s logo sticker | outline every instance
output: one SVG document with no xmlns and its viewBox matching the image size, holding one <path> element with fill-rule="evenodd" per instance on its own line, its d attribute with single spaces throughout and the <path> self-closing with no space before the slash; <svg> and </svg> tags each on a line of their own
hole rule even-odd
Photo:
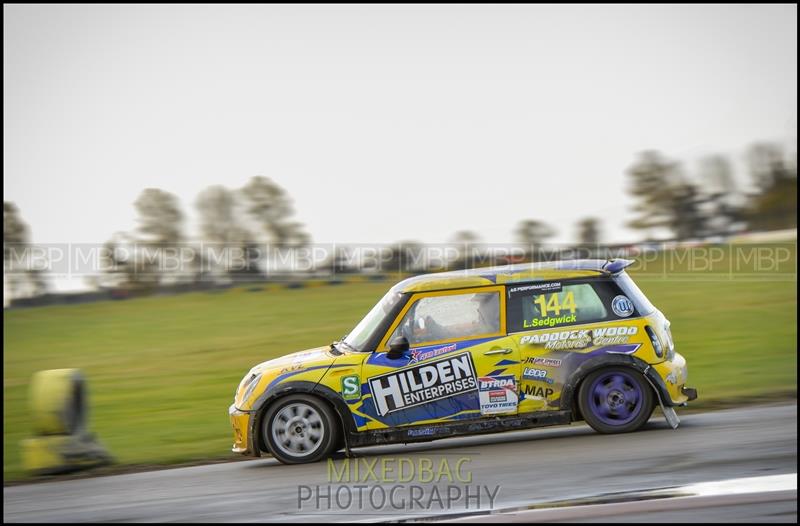
<svg viewBox="0 0 800 526">
<path fill-rule="evenodd" d="M 341 379 L 341 391 L 344 399 L 355 399 L 360 398 L 361 384 L 359 375 L 349 375 L 351 376 L 346 376 Z"/>
</svg>

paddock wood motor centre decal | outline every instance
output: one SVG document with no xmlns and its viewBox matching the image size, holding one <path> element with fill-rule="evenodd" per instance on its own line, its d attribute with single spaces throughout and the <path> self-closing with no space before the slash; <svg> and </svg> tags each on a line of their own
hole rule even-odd
<svg viewBox="0 0 800 526">
<path fill-rule="evenodd" d="M 469 352 L 402 370 L 372 377 L 368 381 L 377 412 L 381 417 L 392 412 L 428 403 L 476 390 L 478 386 L 473 362 Z"/>
</svg>

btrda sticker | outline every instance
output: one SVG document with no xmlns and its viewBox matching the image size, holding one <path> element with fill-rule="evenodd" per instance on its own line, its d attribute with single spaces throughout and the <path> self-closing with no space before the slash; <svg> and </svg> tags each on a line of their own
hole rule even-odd
<svg viewBox="0 0 800 526">
<path fill-rule="evenodd" d="M 402 370 L 370 378 L 369 383 L 376 409 L 380 416 L 396 411 L 436 401 L 474 390 L 478 388 L 474 366 L 469 352 Z"/>
<path fill-rule="evenodd" d="M 518 403 L 518 396 L 514 375 L 504 375 L 502 376 L 492 376 L 479 378 L 479 388 L 480 408 L 482 414 L 492 414 L 516 411 Z"/>
</svg>

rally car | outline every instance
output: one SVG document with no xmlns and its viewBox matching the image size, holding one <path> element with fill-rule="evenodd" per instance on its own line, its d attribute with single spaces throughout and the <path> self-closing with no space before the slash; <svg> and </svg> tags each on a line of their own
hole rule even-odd
<svg viewBox="0 0 800 526">
<path fill-rule="evenodd" d="M 298 352 L 254 366 L 241 380 L 229 412 L 234 434 L 233 452 L 260 457 L 266 451 L 283 463 L 306 463 L 320 460 L 341 449 L 378 444 L 412 442 L 584 421 L 600 433 L 625 433 L 642 428 L 658 404 L 674 429 L 679 424 L 674 408 L 696 398 L 696 390 L 687 386 L 686 360 L 675 351 L 668 320 L 648 300 L 625 271 L 631 260 L 582 260 L 513 265 L 414 276 L 394 285 L 346 337 L 327 346 Z"/>
</svg>

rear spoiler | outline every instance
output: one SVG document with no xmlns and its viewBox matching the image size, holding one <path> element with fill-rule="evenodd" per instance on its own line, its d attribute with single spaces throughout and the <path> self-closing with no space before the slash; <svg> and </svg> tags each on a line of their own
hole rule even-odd
<svg viewBox="0 0 800 526">
<path fill-rule="evenodd" d="M 612 274 L 616 274 L 622 271 L 627 267 L 633 264 L 635 260 L 621 259 L 616 258 L 614 259 L 610 259 L 602 266 L 603 270 Z"/>
</svg>

